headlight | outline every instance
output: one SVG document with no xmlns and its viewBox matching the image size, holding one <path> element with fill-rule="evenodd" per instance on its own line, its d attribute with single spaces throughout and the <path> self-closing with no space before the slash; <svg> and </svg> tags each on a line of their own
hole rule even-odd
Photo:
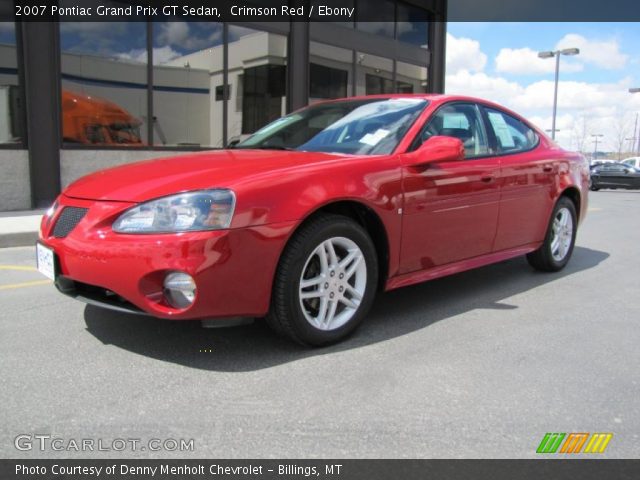
<svg viewBox="0 0 640 480">
<path fill-rule="evenodd" d="M 51 205 L 47 211 L 46 210 L 45 216 L 49 218 L 54 214 L 57 209 L 58 205 L 57 198 L 52 205 Z"/>
<path fill-rule="evenodd" d="M 235 205 L 235 195 L 231 190 L 221 189 L 212 189 L 179 194 L 161 198 L 141 204 L 128 210 L 119 217 L 113 225 L 113 231 L 120 233 L 162 233 L 215 230 L 228 228 L 231 222 Z"/>
</svg>

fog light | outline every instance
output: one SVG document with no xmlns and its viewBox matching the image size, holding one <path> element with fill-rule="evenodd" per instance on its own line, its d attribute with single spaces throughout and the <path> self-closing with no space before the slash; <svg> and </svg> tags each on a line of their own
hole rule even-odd
<svg viewBox="0 0 640 480">
<path fill-rule="evenodd" d="M 196 287 L 194 279 L 188 274 L 180 272 L 174 272 L 166 275 L 164 282 L 164 293 L 166 301 L 173 307 L 182 309 L 190 306 L 195 301 Z"/>
</svg>

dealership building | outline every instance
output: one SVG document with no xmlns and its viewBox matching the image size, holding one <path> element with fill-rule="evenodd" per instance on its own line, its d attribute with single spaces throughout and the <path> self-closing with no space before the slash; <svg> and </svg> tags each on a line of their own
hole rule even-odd
<svg viewBox="0 0 640 480">
<path fill-rule="evenodd" d="M 146 22 L 102 22 L 0 23 L 0 211 L 24 210 L 48 205 L 66 185 L 83 175 L 100 169 L 134 161 L 232 145 L 278 117 L 315 101 L 348 96 L 384 93 L 443 92 L 446 2 L 439 0 L 358 0 L 356 12 L 368 8 L 384 10 L 389 22 L 294 22 L 228 23 L 169 21 Z"/>
</svg>

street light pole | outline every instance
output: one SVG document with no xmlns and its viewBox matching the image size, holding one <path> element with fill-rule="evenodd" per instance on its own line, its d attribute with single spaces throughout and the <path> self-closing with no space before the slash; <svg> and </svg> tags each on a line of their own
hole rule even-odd
<svg viewBox="0 0 640 480">
<path fill-rule="evenodd" d="M 640 130 L 636 130 L 636 128 L 634 128 L 634 138 L 636 138 L 637 144 L 636 151 L 636 155 L 640 157 Z M 628 93 L 640 93 L 640 88 L 630 88 Z M 636 125 L 637 127 L 638 119 L 638 113 L 636 116 Z"/>
<path fill-rule="evenodd" d="M 551 131 L 552 139 L 555 139 L 556 127 L 557 101 L 559 77 L 560 55 L 565 55 L 570 56 L 579 54 L 580 50 L 577 48 L 569 48 L 565 49 L 552 51 L 543 51 L 538 53 L 538 58 L 550 58 L 555 57 L 556 59 L 555 71 L 554 94 L 553 106 L 552 125 Z"/>
<path fill-rule="evenodd" d="M 631 153 L 633 154 L 633 152 L 636 147 L 636 141 L 638 141 L 638 145 L 640 146 L 640 139 L 637 137 L 640 136 L 640 132 L 638 132 L 638 113 L 636 113 L 633 135 L 630 152 Z M 640 147 L 638 150 L 640 151 Z"/>
<path fill-rule="evenodd" d="M 595 145 L 594 149 L 593 160 L 596 160 L 597 157 L 598 139 L 604 136 L 603 134 L 592 134 L 591 137 L 595 137 Z"/>
<path fill-rule="evenodd" d="M 560 58 L 560 54 L 556 53 L 555 57 L 556 57 L 555 73 L 554 90 L 553 110 L 552 119 L 552 139 L 556 140 L 555 139 L 556 127 L 557 100 L 558 90 L 559 76 Z"/>
</svg>

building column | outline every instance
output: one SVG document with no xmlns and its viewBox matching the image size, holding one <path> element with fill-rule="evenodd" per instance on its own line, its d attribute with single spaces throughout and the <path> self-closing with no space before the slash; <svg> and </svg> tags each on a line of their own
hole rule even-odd
<svg viewBox="0 0 640 480">
<path fill-rule="evenodd" d="M 431 93 L 444 93 L 445 89 L 446 40 L 446 0 L 442 0 L 435 3 L 437 10 L 434 14 L 434 21 L 430 23 L 429 42 L 429 48 L 431 55 L 428 84 L 428 91 Z"/>
<path fill-rule="evenodd" d="M 32 207 L 38 208 L 50 205 L 59 193 L 61 188 L 60 159 L 61 134 L 60 129 L 60 106 L 59 51 L 58 24 L 53 22 L 23 22 L 22 27 L 22 42 L 26 115 L 26 121 L 29 155 L 29 162 L 32 198 Z"/>
<path fill-rule="evenodd" d="M 287 105 L 287 112 L 293 111 L 307 105 L 309 100 L 309 43 L 310 39 L 308 22 L 291 22 L 288 43 L 288 54 L 287 77 L 288 88 Z M 290 4 L 297 2 L 293 1 Z"/>
</svg>

